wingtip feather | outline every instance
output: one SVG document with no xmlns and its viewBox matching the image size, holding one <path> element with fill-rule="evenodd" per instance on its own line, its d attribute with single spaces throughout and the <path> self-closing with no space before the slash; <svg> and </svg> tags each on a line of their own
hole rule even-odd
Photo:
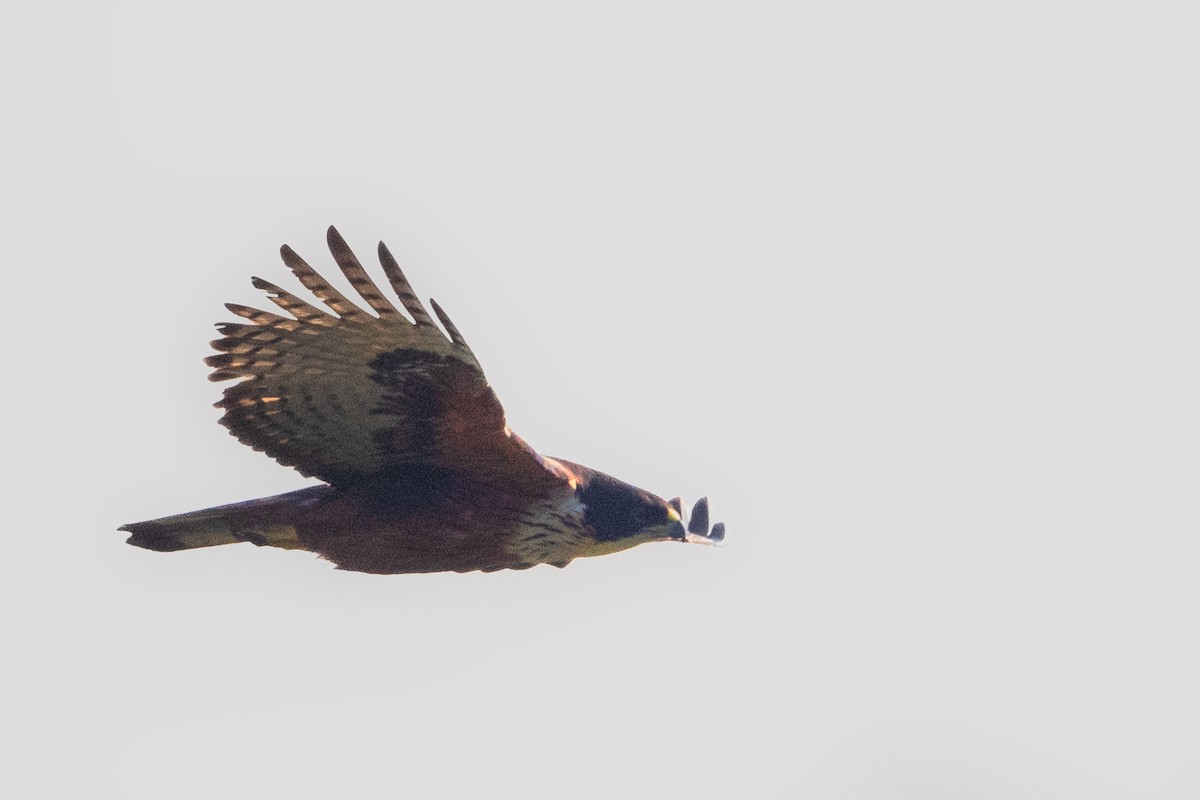
<svg viewBox="0 0 1200 800">
<path fill-rule="evenodd" d="M 349 250 L 349 246 L 344 238 L 336 228 L 335 226 L 331 225 L 327 228 L 326 235 L 326 242 L 328 247 L 332 250 L 340 249 Z"/>
<path fill-rule="evenodd" d="M 412 288 L 396 260 L 384 242 L 380 241 L 377 248 L 378 257 L 390 284 L 404 308 L 412 316 L 414 324 L 421 325 L 434 325 L 433 321 Z"/>
</svg>

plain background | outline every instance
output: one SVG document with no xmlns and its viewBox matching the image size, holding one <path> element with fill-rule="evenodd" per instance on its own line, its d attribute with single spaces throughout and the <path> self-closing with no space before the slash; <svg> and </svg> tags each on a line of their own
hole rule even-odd
<svg viewBox="0 0 1200 800">
<path fill-rule="evenodd" d="M 8 10 L 0 52 L 5 84 L 3 173 L 5 516 L 2 566 L 4 797 L 112 798 L 391 797 L 685 797 L 956 798 L 1196 797 L 1200 791 L 1200 580 L 1197 214 L 1200 210 L 1196 24 L 1190 3 L 675 3 L 638 2 L 236 3 L 39 3 Z M 385 238 L 422 296 L 438 298 L 473 344 L 517 431 L 540 450 L 598 467 L 666 496 L 708 494 L 730 533 L 726 549 L 662 545 L 525 573 L 380 577 L 338 572 L 310 555 L 239 546 L 165 556 L 125 546 L 118 524 L 299 488 L 306 481 L 238 443 L 215 424 L 218 393 L 201 362 L 225 301 L 262 304 L 250 275 L 296 287 L 275 254 L 283 241 L 328 270 L 322 232 L 333 222 L 365 258 Z"/>
</svg>

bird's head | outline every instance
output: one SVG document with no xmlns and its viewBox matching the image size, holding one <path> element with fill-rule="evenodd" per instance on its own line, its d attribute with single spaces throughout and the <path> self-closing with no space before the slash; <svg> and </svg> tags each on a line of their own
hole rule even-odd
<svg viewBox="0 0 1200 800">
<path fill-rule="evenodd" d="M 611 552 L 651 541 L 677 541 L 718 545 L 724 538 L 724 526 L 721 522 L 709 527 L 707 497 L 696 502 L 689 519 L 685 520 L 681 498 L 675 498 L 670 501 L 599 472 L 571 465 L 580 479 L 576 488 L 577 498 L 584 508 L 583 521 L 589 533 L 604 552 Z"/>
</svg>

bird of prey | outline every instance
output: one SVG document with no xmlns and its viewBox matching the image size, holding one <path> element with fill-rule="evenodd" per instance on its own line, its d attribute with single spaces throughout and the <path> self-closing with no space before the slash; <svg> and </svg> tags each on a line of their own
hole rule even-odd
<svg viewBox="0 0 1200 800">
<path fill-rule="evenodd" d="M 681 499 L 668 500 L 571 461 L 541 456 L 508 428 L 502 408 L 466 340 L 437 303 L 429 301 L 444 330 L 439 329 L 382 241 L 378 248 L 380 263 L 405 316 L 374 282 L 338 232 L 331 226 L 326 239 L 337 266 L 373 313 L 350 301 L 285 244 L 281 259 L 324 308 L 260 278 L 251 279 L 286 315 L 227 303 L 228 310 L 247 322 L 219 324 L 210 380 L 234 380 L 216 406 L 225 410 L 220 422 L 240 441 L 324 484 L 275 496 L 126 525 L 130 544 L 153 550 L 169 551 L 241 542 L 314 552 L 344 570 L 386 574 L 428 572 L 521 569 L 544 563 L 562 567 L 577 557 L 604 555 L 656 540 L 716 544 L 724 538 L 724 524 L 709 526 L 707 498 L 696 501 L 685 528 Z"/>
</svg>

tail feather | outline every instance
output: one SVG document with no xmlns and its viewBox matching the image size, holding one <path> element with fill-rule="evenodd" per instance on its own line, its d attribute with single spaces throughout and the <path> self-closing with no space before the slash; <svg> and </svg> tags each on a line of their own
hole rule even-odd
<svg viewBox="0 0 1200 800">
<path fill-rule="evenodd" d="M 245 542 L 289 548 L 300 546 L 292 520 L 297 512 L 326 493 L 330 487 L 320 486 L 285 494 L 124 525 L 118 529 L 130 533 L 128 544 L 155 551 L 171 551 Z"/>
<path fill-rule="evenodd" d="M 235 543 L 241 540 L 234 536 L 232 526 L 219 508 L 171 516 L 149 521 L 124 525 L 119 529 L 133 534 L 126 540 L 129 544 L 156 551 L 171 551 Z"/>
</svg>

